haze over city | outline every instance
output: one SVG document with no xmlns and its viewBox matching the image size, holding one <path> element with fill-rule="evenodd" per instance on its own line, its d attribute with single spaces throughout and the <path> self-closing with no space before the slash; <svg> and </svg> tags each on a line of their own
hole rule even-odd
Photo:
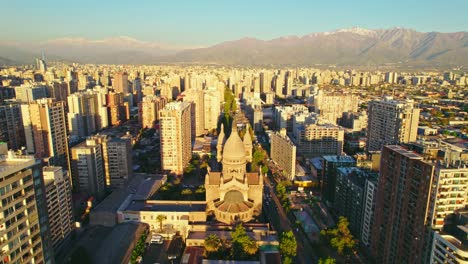
<svg viewBox="0 0 468 264">
<path fill-rule="evenodd" d="M 50 1 L 12 1 L 2 4 L 0 56 L 0 263 L 93 264 L 131 263 L 238 264 L 435 263 L 466 263 L 468 254 L 468 40 L 467 1 L 293 1 Z"/>
</svg>

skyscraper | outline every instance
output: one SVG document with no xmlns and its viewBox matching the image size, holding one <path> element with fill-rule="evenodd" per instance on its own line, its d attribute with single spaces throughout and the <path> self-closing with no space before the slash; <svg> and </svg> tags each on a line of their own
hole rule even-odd
<svg viewBox="0 0 468 264">
<path fill-rule="evenodd" d="M 167 102 L 167 98 L 153 95 L 148 95 L 143 97 L 142 101 L 138 103 L 138 113 L 139 121 L 140 125 L 144 128 L 155 128 L 156 123 L 159 119 L 159 111 L 164 108 Z"/>
<path fill-rule="evenodd" d="M 128 88 L 128 76 L 126 72 L 119 72 L 115 74 L 114 77 L 112 85 L 115 91 L 115 92 L 120 93 L 126 94 L 129 93 Z"/>
<path fill-rule="evenodd" d="M 55 251 L 57 251 L 65 240 L 68 239 L 74 228 L 72 200 L 70 178 L 67 171 L 65 171 L 60 167 L 43 167 L 43 175 L 45 188 L 47 208 L 49 219 L 50 232 L 51 236 L 51 241 Z"/>
<path fill-rule="evenodd" d="M 0 141 L 6 142 L 11 149 L 17 150 L 26 145 L 23 123 L 22 122 L 22 117 L 20 104 L 13 102 L 8 102 L 8 101 L 0 104 Z"/>
<path fill-rule="evenodd" d="M 191 150 L 191 145 L 192 141 L 191 134 L 191 107 L 189 102 L 171 102 L 165 106 L 165 108 L 160 111 L 160 131 L 161 153 L 161 165 L 163 170 L 168 170 L 178 174 L 182 174 L 185 167 L 190 160 L 192 155 Z"/>
<path fill-rule="evenodd" d="M 48 228 L 48 220 L 46 208 L 44 203 L 45 199 L 43 187 L 43 182 L 41 178 L 40 162 L 36 160 L 33 156 L 18 156 L 13 151 L 6 152 L 7 146 L 3 144 L 1 152 L 2 156 L 0 159 L 0 195 L 2 198 L 2 205 L 0 211 L 0 248 L 2 252 L 0 263 L 48 263 L 52 258 Z"/>
<path fill-rule="evenodd" d="M 106 163 L 104 167 L 107 171 L 106 172 L 106 182 L 108 187 L 116 189 L 124 187 L 128 182 L 132 176 L 132 151 L 131 136 L 126 136 L 119 138 L 115 138 L 108 140 L 106 144 L 103 145 L 103 149 L 104 155 L 102 155 L 108 159 L 103 160 Z"/>
<path fill-rule="evenodd" d="M 296 147 L 295 145 L 286 134 L 286 130 L 282 129 L 280 133 L 275 133 L 270 135 L 271 149 L 271 159 L 283 169 L 290 180 L 294 180 L 296 168 Z"/>
<path fill-rule="evenodd" d="M 86 91 L 88 92 L 75 93 L 67 97 L 68 105 L 68 111 L 67 115 L 68 119 L 68 124 L 70 135 L 81 137 L 86 137 L 106 127 L 108 123 L 108 115 L 105 103 L 99 93 L 92 91 Z"/>
<path fill-rule="evenodd" d="M 393 97 L 386 97 L 382 100 L 374 100 L 369 103 L 368 112 L 368 141 L 367 146 L 369 151 L 381 150 L 384 145 L 391 144 L 405 143 L 415 141 L 417 136 L 417 130 L 419 119 L 419 115 L 420 109 L 415 107 L 415 102 L 411 100 L 401 101 L 393 100 Z"/>
<path fill-rule="evenodd" d="M 75 189 L 86 193 L 91 196 L 95 196 L 99 199 L 104 195 L 105 187 L 105 176 L 103 160 L 102 147 L 95 139 L 90 138 L 80 144 L 71 148 L 71 161 L 73 185 Z"/>
<path fill-rule="evenodd" d="M 52 99 L 48 98 L 44 98 L 33 102 L 28 105 L 22 105 L 22 116 L 26 139 L 27 149 L 29 153 L 34 153 L 37 158 L 43 159 L 49 163 L 49 165 L 60 166 L 65 169 L 69 169 L 68 139 L 67 136 L 66 121 L 63 102 L 56 102 Z"/>
<path fill-rule="evenodd" d="M 193 104 L 194 110 L 194 119 L 192 119 L 192 123 L 195 127 L 195 134 L 196 136 L 200 136 L 204 134 L 205 130 L 205 115 L 204 98 L 204 94 L 203 90 L 199 90 L 192 89 L 184 91 L 184 95 L 183 100 L 187 102 L 191 102 Z"/>
<path fill-rule="evenodd" d="M 429 194 L 433 181 L 434 166 L 419 155 L 400 146 L 394 145 L 383 146 L 381 161 L 380 173 L 376 201 L 375 219 L 372 231 L 371 246 L 372 252 L 376 259 L 377 263 L 424 263 L 424 248 L 427 237 Z"/>
<path fill-rule="evenodd" d="M 219 94 L 218 90 L 214 88 L 209 88 L 208 90 L 204 90 L 204 109 L 205 111 L 204 116 L 204 120 L 205 130 L 209 130 L 217 128 L 218 122 L 219 117 L 221 112 L 221 104 L 222 100 L 223 100 Z"/>
</svg>

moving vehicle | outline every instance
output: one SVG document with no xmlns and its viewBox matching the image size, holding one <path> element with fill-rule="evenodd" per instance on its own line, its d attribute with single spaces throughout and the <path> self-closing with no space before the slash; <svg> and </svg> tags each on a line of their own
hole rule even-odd
<svg viewBox="0 0 468 264">
<path fill-rule="evenodd" d="M 163 242 L 163 237 L 160 235 L 152 235 L 151 242 L 153 244 L 163 244 L 164 240 Z"/>
</svg>

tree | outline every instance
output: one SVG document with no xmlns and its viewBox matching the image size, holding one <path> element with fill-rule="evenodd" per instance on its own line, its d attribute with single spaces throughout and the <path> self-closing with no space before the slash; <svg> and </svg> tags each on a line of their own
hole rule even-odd
<svg viewBox="0 0 468 264">
<path fill-rule="evenodd" d="M 220 238 L 217 235 L 213 234 L 205 238 L 204 245 L 205 250 L 210 253 L 218 251 L 222 245 Z"/>
<path fill-rule="evenodd" d="M 328 257 L 325 259 L 320 258 L 318 263 L 321 264 L 336 264 L 336 260 L 334 258 Z"/>
<path fill-rule="evenodd" d="M 320 233 L 325 240 L 330 244 L 332 248 L 336 249 L 339 255 L 345 254 L 345 255 L 349 254 L 356 244 L 356 242 L 353 237 L 348 227 L 350 222 L 344 217 L 340 215 L 338 223 L 336 228 L 327 230 L 322 230 Z"/>
<path fill-rule="evenodd" d="M 286 231 L 288 232 L 284 232 L 281 234 L 280 245 L 280 251 L 283 256 L 285 256 L 285 261 L 286 259 L 287 258 L 291 258 L 297 255 L 297 243 L 294 235 L 292 231 Z"/>
<path fill-rule="evenodd" d="M 231 254 L 233 258 L 240 260 L 244 260 L 254 255 L 258 252 L 258 246 L 255 241 L 250 238 L 247 234 L 242 224 L 238 224 L 232 234 L 232 249 Z"/>
<path fill-rule="evenodd" d="M 160 227 L 160 231 L 162 232 L 162 224 L 165 219 L 166 221 L 166 216 L 164 215 L 157 215 L 156 219 L 159 223 Z"/>
</svg>

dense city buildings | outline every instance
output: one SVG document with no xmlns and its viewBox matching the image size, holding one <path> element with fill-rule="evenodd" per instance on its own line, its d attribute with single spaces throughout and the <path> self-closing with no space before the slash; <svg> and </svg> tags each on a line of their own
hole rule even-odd
<svg viewBox="0 0 468 264">
<path fill-rule="evenodd" d="M 358 108 L 358 103 L 359 97 L 355 95 L 351 94 L 342 94 L 344 93 L 336 94 L 326 94 L 321 90 L 317 89 L 313 95 L 309 99 L 310 103 L 314 104 L 315 113 L 320 114 L 321 117 L 326 120 L 333 124 L 337 124 L 339 118 L 346 112 L 357 112 Z"/>
<path fill-rule="evenodd" d="M 203 90 L 191 89 L 183 92 L 183 101 L 192 103 L 192 125 L 193 123 L 195 133 L 193 134 L 196 136 L 200 136 L 204 134 L 205 130 L 205 115 L 204 94 Z"/>
<path fill-rule="evenodd" d="M 22 118 L 21 108 L 20 104 L 13 101 L 8 101 L 6 102 L 0 103 L 0 141 L 7 143 L 10 148 L 14 150 L 18 150 L 26 146 L 26 143 Z"/>
<path fill-rule="evenodd" d="M 161 166 L 163 170 L 167 170 L 178 174 L 182 174 L 184 169 L 187 165 L 191 158 L 192 142 L 191 133 L 192 129 L 191 122 L 191 103 L 185 102 L 173 102 L 166 105 L 165 108 L 160 111 L 160 131 L 161 153 Z"/>
<path fill-rule="evenodd" d="M 50 165 L 57 166 L 67 169 L 69 168 L 69 154 L 67 130 L 64 102 L 58 102 L 53 99 L 47 98 L 43 98 L 26 105 L 21 105 L 22 109 L 22 117 L 26 139 L 26 148 L 29 153 L 34 153 L 35 157 L 43 159 Z"/>
<path fill-rule="evenodd" d="M 341 155 L 343 151 L 344 141 L 344 131 L 341 127 L 330 124 L 306 124 L 297 128 L 295 140 L 297 147 L 297 151 L 306 157 L 315 157 L 323 155 Z"/>
<path fill-rule="evenodd" d="M 67 112 L 68 122 L 69 134 L 78 137 L 87 137 L 98 131 L 99 131 L 108 126 L 108 115 L 106 106 L 102 96 L 98 93 L 93 91 L 88 91 L 71 94 L 67 99 L 68 114 Z"/>
<path fill-rule="evenodd" d="M 374 100 L 369 102 L 368 110 L 369 114 L 368 121 L 368 137 L 367 150 L 372 151 L 381 150 L 384 145 L 392 144 L 405 143 L 411 142 L 416 140 L 420 109 L 416 107 L 416 103 L 411 100 L 402 101 L 400 100 L 395 100 L 391 97 L 386 97 L 382 100 Z"/>
<path fill-rule="evenodd" d="M 164 108 L 167 102 L 166 98 L 153 95 L 149 95 L 144 97 L 143 97 L 142 101 L 138 103 L 138 116 L 139 124 L 144 128 L 156 128 L 156 124 L 159 119 L 159 111 Z"/>
<path fill-rule="evenodd" d="M 279 133 L 275 133 L 271 134 L 270 139 L 271 148 L 270 152 L 270 156 L 273 161 L 285 171 L 285 173 L 289 180 L 294 180 L 296 167 L 296 146 L 289 138 L 286 134 L 286 130 L 282 129 Z"/>
</svg>

